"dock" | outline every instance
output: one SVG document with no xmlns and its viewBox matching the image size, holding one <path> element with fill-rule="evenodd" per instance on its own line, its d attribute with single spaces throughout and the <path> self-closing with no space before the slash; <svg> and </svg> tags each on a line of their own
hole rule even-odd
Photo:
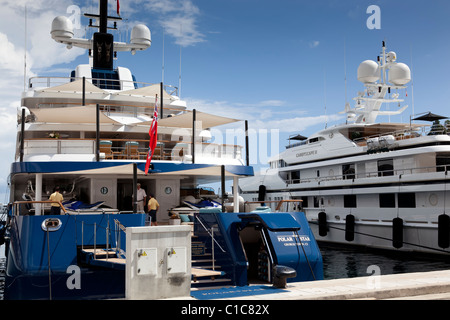
<svg viewBox="0 0 450 320">
<path fill-rule="evenodd" d="M 190 300 L 450 300 L 450 270 L 434 271 L 429 272 L 374 276 L 340 279 L 314 281 L 308 282 L 289 283 L 285 289 L 277 289 L 270 285 L 252 285 L 245 287 L 191 291 L 191 297 L 184 297 Z"/>
</svg>

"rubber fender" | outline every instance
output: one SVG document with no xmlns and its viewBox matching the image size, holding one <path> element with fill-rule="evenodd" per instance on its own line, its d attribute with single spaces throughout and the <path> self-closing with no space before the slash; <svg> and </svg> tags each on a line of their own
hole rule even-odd
<svg viewBox="0 0 450 320">
<path fill-rule="evenodd" d="M 327 217 L 325 212 L 319 212 L 318 216 L 319 226 L 319 235 L 323 237 L 327 236 L 328 229 L 327 222 Z"/>
<path fill-rule="evenodd" d="M 258 195 L 258 201 L 264 201 L 265 199 L 266 191 L 266 187 L 265 185 L 261 185 L 259 186 Z"/>
<path fill-rule="evenodd" d="M 345 240 L 350 242 L 354 240 L 355 219 L 355 217 L 351 214 L 350 214 L 346 216 L 345 233 Z"/>
<path fill-rule="evenodd" d="M 402 247 L 403 245 L 403 219 L 399 218 L 394 218 L 393 221 L 393 235 L 392 237 L 393 247 L 398 249 Z"/>
<path fill-rule="evenodd" d="M 438 217 L 438 246 L 445 249 L 449 247 L 450 245 L 450 216 L 446 215 L 447 214 L 443 214 Z"/>
</svg>

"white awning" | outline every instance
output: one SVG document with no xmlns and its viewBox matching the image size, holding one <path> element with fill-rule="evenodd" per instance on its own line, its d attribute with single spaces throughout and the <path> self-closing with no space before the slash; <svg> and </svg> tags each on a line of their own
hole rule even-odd
<svg viewBox="0 0 450 320">
<path fill-rule="evenodd" d="M 71 98 L 80 99 L 81 95 L 83 92 L 83 80 L 78 80 L 61 85 L 47 88 L 39 90 L 36 90 L 36 95 L 41 98 L 55 98 L 53 97 L 64 98 Z M 85 81 L 85 95 L 86 99 L 102 99 L 108 96 L 109 94 L 108 92 L 99 88 L 88 81 Z M 54 94 L 58 94 L 57 96 Z"/>
<path fill-rule="evenodd" d="M 120 91 L 116 92 L 112 92 L 110 96 L 110 100 L 112 103 L 116 101 L 132 101 L 136 103 L 142 103 L 146 106 L 150 105 L 154 105 L 156 95 L 158 95 L 158 104 L 160 104 L 160 91 L 161 89 L 159 84 L 149 86 L 131 90 Z M 169 103 L 178 99 L 170 95 L 164 90 L 163 91 L 164 106 Z"/>
<path fill-rule="evenodd" d="M 33 114 L 37 117 L 37 122 L 54 123 L 96 123 L 96 106 L 89 105 L 87 106 L 64 107 L 58 108 L 52 108 L 32 109 Z M 100 123 L 115 124 L 122 124 L 118 119 L 114 119 L 107 116 L 102 112 L 100 112 Z"/>
<path fill-rule="evenodd" d="M 161 119 L 158 120 L 158 126 L 178 128 L 192 128 L 193 116 L 193 112 L 189 112 L 179 115 L 174 116 Z M 202 121 L 202 129 L 205 129 L 227 124 L 237 122 L 242 120 L 235 119 L 214 115 L 202 112 L 196 111 L 196 121 Z M 146 125 L 150 125 L 152 121 L 146 122 L 140 124 Z"/>
</svg>

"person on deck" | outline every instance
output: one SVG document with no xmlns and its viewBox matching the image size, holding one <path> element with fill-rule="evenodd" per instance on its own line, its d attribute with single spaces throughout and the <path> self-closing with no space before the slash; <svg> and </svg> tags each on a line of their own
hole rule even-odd
<svg viewBox="0 0 450 320">
<path fill-rule="evenodd" d="M 156 215 L 159 208 L 159 204 L 157 200 L 154 198 L 153 194 L 149 194 L 148 208 L 149 212 L 148 212 L 151 219 L 151 225 L 153 226 L 157 226 L 157 224 Z"/>
<path fill-rule="evenodd" d="M 145 205 L 147 195 L 146 194 L 145 190 L 141 188 L 141 184 L 139 182 L 137 185 L 137 211 L 140 212 L 145 213 L 144 207 Z"/>
<path fill-rule="evenodd" d="M 56 201 L 51 203 L 51 209 L 50 214 L 53 215 L 60 215 L 61 207 L 60 208 L 60 203 L 62 203 L 63 199 L 62 193 L 61 195 L 59 191 L 60 190 L 59 186 L 56 186 L 55 188 L 55 192 L 50 195 L 49 200 L 50 201 Z"/>
</svg>

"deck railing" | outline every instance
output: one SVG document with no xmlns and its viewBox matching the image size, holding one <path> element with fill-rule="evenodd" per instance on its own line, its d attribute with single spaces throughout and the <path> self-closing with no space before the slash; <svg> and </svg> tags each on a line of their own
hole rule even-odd
<svg viewBox="0 0 450 320">
<path fill-rule="evenodd" d="M 24 144 L 24 154 L 28 156 L 42 154 L 48 154 L 52 155 L 59 154 L 95 154 L 96 150 L 96 139 L 69 138 L 65 139 L 45 138 L 37 138 L 35 139 L 25 139 Z M 113 160 L 145 160 L 148 152 L 148 140 L 132 139 L 108 139 L 112 144 L 110 151 L 106 153 L 100 148 L 101 158 Z M 190 142 L 178 141 L 161 141 L 154 154 L 153 159 L 156 160 L 181 161 L 188 161 L 192 150 Z M 207 143 L 202 143 L 198 142 L 196 145 L 196 155 L 200 157 L 217 158 L 242 159 L 242 146 L 234 145 Z M 133 152 L 126 146 L 127 142 L 136 142 L 139 147 Z M 106 141 L 102 139 L 100 142 L 100 147 L 102 141 Z"/>
<path fill-rule="evenodd" d="M 439 166 L 419 167 L 411 168 L 395 169 L 382 171 L 380 170 L 360 173 L 344 174 L 332 175 L 317 177 L 298 179 L 284 179 L 287 185 L 307 183 L 314 183 L 312 182 L 320 183 L 320 182 L 345 180 L 354 181 L 359 179 L 370 178 L 376 178 L 392 176 L 417 175 L 417 174 L 432 173 L 443 172 L 446 174 L 450 169 L 450 165 L 437 165 Z"/>
</svg>

